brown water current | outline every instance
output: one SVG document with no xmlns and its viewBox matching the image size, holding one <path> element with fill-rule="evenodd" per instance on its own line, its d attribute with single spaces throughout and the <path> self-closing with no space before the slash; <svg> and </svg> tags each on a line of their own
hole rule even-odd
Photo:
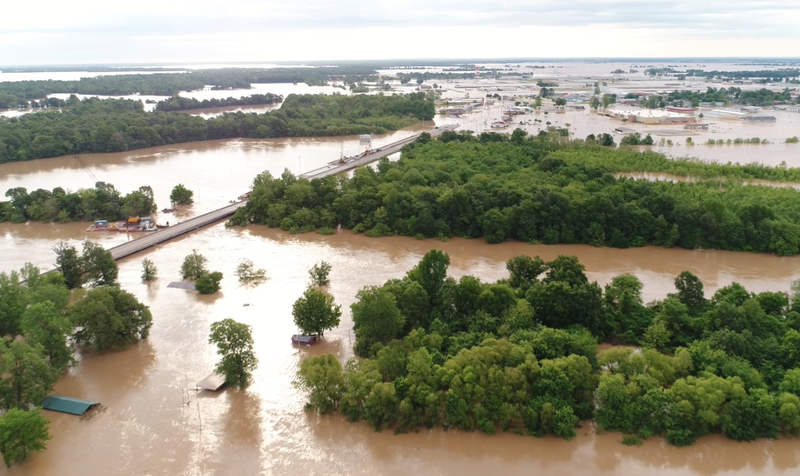
<svg viewBox="0 0 800 476">
<path fill-rule="evenodd" d="M 788 290 L 790 281 L 800 278 L 800 257 L 648 247 L 624 250 L 575 245 L 487 244 L 481 240 L 422 241 L 404 237 L 370 238 L 345 231 L 329 236 L 314 234 L 295 235 L 259 226 L 228 229 L 220 223 L 120 261 L 120 284 L 149 306 L 155 319 L 150 337 L 133 348 L 117 353 L 79 355 L 79 364 L 58 382 L 55 393 L 100 401 L 104 407 L 84 419 L 46 411 L 53 437 L 46 451 L 0 474 L 33 476 L 122 475 L 395 475 L 572 474 L 795 475 L 800 467 L 800 444 L 795 438 L 740 444 L 718 436 L 705 437 L 689 448 L 673 448 L 657 437 L 638 447 L 625 447 L 618 433 L 599 433 L 587 422 L 573 440 L 435 430 L 409 434 L 375 433 L 365 423 L 352 424 L 337 416 L 321 417 L 303 412 L 304 395 L 291 385 L 301 359 L 329 351 L 343 361 L 352 356 L 352 322 L 349 309 L 359 288 L 402 276 L 433 247 L 451 255 L 450 276 L 475 275 L 488 282 L 507 276 L 504 261 L 518 254 L 538 255 L 548 261 L 561 254 L 576 255 L 586 267 L 589 278 L 605 285 L 615 275 L 632 272 L 644 282 L 644 300 L 660 299 L 674 290 L 672 280 L 685 269 L 702 278 L 708 294 L 736 280 L 753 292 Z M 127 153 L 81 156 L 98 177 L 126 192 L 146 183 L 154 187 L 160 207 L 166 206 L 170 188 L 179 181 L 195 191 L 196 204 L 177 213 L 160 216 L 159 221 L 183 218 L 219 207 L 248 188 L 254 174 L 268 168 L 274 175 L 287 167 L 296 169 L 299 154 L 305 171 L 338 157 L 343 139 L 300 139 L 294 140 L 226 141 L 159 148 Z M 218 358 L 207 339 L 211 323 L 229 317 L 252 326 L 259 366 L 247 391 L 195 392 L 193 384 L 210 373 Z M 47 268 L 53 261 L 52 246 L 61 238 L 77 244 L 88 236 L 110 247 L 130 238 L 123 234 L 85 233 L 85 223 L 61 224 L 0 224 L 0 270 L 18 269 L 26 260 Z M 306 287 L 309 267 L 324 259 L 333 265 L 329 291 L 344 310 L 340 326 L 325 335 L 325 342 L 309 348 L 292 347 L 290 337 L 295 331 L 290 308 Z M 70 157 L 0 165 L 0 190 L 15 187 L 91 187 L 92 180 Z M 179 264 L 195 248 L 209 258 L 209 269 L 223 272 L 222 290 L 211 297 L 165 286 L 180 279 Z M 256 288 L 240 285 L 234 275 L 235 264 L 244 257 L 267 270 L 267 280 Z M 159 278 L 148 284 L 140 282 L 141 262 L 147 256 L 159 267 Z M 345 154 L 359 146 L 356 138 L 345 138 Z M 402 131 L 375 143 L 388 143 L 412 132 Z"/>
</svg>

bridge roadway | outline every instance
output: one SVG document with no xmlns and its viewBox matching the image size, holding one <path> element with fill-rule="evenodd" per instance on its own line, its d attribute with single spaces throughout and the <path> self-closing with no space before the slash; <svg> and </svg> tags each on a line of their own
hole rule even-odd
<svg viewBox="0 0 800 476">
<path fill-rule="evenodd" d="M 114 259 L 117 260 L 133 254 L 171 239 L 198 229 L 202 227 L 226 218 L 234 214 L 237 209 L 245 205 L 247 201 L 240 201 L 233 204 L 193 218 L 175 225 L 147 234 L 140 238 L 135 239 L 109 249 Z"/>
<path fill-rule="evenodd" d="M 397 152 L 406 145 L 416 140 L 422 133 L 418 133 L 411 136 L 385 146 L 381 146 L 379 151 L 349 162 L 330 164 L 320 168 L 304 173 L 299 177 L 310 179 L 322 178 L 337 174 L 377 161 L 382 158 Z M 459 124 L 450 124 L 426 131 L 433 137 L 437 136 L 446 131 L 451 131 L 459 127 Z"/>
<path fill-rule="evenodd" d="M 140 238 L 135 239 L 109 249 L 114 259 L 118 260 L 187 233 L 229 217 L 233 215 L 237 209 L 245 205 L 246 199 L 227 206 L 160 230 L 147 234 Z M 416 140 L 421 133 L 412 136 L 382 147 L 380 151 L 347 163 L 330 165 L 305 173 L 300 176 L 308 179 L 321 178 L 341 173 L 378 160 L 383 157 L 398 152 L 403 146 Z M 432 137 L 438 136 L 445 131 L 457 129 L 459 124 L 442 126 L 428 131 Z"/>
</svg>

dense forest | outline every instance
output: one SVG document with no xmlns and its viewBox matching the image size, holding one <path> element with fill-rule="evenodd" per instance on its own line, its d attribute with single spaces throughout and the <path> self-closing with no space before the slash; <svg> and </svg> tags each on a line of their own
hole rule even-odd
<svg viewBox="0 0 800 476">
<path fill-rule="evenodd" d="M 60 93 L 71 94 L 110 95 L 128 95 L 132 94 L 173 96 L 182 91 L 190 91 L 202 89 L 209 85 L 215 90 L 238 89 L 249 89 L 252 83 L 306 83 L 310 85 L 323 85 L 329 80 L 343 81 L 349 83 L 377 80 L 377 75 L 373 66 L 356 64 L 331 67 L 309 68 L 276 68 L 262 69 L 233 68 L 206 70 L 194 70 L 187 72 L 151 74 L 129 74 L 100 76 L 71 81 L 48 80 L 7 82 L 0 83 L 0 109 L 22 107 L 26 107 L 29 100 L 45 98 L 49 94 Z"/>
<path fill-rule="evenodd" d="M 50 190 L 38 189 L 29 193 L 25 188 L 19 187 L 8 190 L 5 195 L 9 200 L 0 202 L 0 222 L 8 222 L 21 223 L 29 220 L 45 222 L 91 221 L 104 219 L 109 221 L 120 220 L 130 217 L 146 216 L 156 211 L 157 206 L 154 201 L 152 187 L 142 186 L 137 190 L 122 196 L 111 183 L 97 182 L 93 189 L 81 189 L 75 192 L 67 191 L 60 187 Z"/>
<path fill-rule="evenodd" d="M 410 125 L 420 120 L 431 120 L 435 115 L 434 103 L 427 99 L 425 93 L 413 93 L 406 95 L 363 95 L 355 96 L 331 95 L 289 95 L 280 109 L 261 114 L 236 112 L 206 119 L 176 112 L 145 112 L 141 101 L 88 98 L 82 101 L 73 95 L 60 111 L 44 111 L 12 118 L 0 117 L 0 163 L 83 153 L 102 152 L 117 152 L 155 146 L 195 141 L 244 137 L 253 138 L 327 136 L 370 133 L 384 133 Z"/>
<path fill-rule="evenodd" d="M 225 99 L 205 99 L 201 101 L 194 98 L 187 98 L 179 96 L 174 96 L 168 100 L 159 101 L 156 105 L 155 110 L 167 112 L 172 111 L 180 111 L 198 109 L 203 109 L 221 107 L 256 105 L 263 105 L 278 104 L 283 101 L 283 96 L 270 93 L 264 94 L 256 94 L 239 98 L 229 97 Z"/>
<path fill-rule="evenodd" d="M 794 255 L 800 251 L 800 193 L 793 189 L 743 185 L 736 180 L 710 177 L 728 175 L 743 178 L 787 178 L 797 176 L 799 170 L 751 166 L 717 165 L 667 159 L 661 154 L 609 149 L 581 141 L 564 142 L 545 133 L 529 138 L 519 129 L 510 136 L 488 132 L 476 137 L 467 132 L 446 132 L 434 141 L 427 134 L 403 149 L 401 159 L 395 163 L 383 159 L 376 168 L 357 168 L 352 178 L 338 177 L 311 180 L 298 179 L 288 173 L 277 179 L 265 173 L 255 178 L 250 201 L 231 218 L 229 225 L 258 223 L 295 232 L 340 226 L 373 236 L 396 235 L 448 238 L 452 236 L 471 238 L 482 237 L 491 244 L 511 239 L 544 244 L 577 243 L 625 248 L 633 246 L 658 245 L 776 253 L 780 255 Z M 655 182 L 618 177 L 613 173 L 633 170 L 660 171 L 706 177 L 685 183 Z"/>
<path fill-rule="evenodd" d="M 629 434 L 625 442 L 639 444 L 639 439 L 662 434 L 672 445 L 687 446 L 706 433 L 721 433 L 740 442 L 800 433 L 800 288 L 791 297 L 783 292 L 750 293 L 737 283 L 723 287 L 706 300 L 702 281 L 687 271 L 675 278 L 676 292 L 663 300 L 643 304 L 641 281 L 631 274 L 619 275 L 603 288 L 587 279 L 584 268 L 575 257 L 561 256 L 549 262 L 521 255 L 508 261 L 509 278 L 486 284 L 476 277 L 448 278 L 449 255 L 433 249 L 402 279 L 363 288 L 351 308 L 356 338 L 355 351 L 362 359 L 348 361 L 344 368 L 330 353 L 302 361 L 296 383 L 309 394 L 306 409 L 326 413 L 337 411 L 353 421 L 365 420 L 377 430 L 391 428 L 400 433 L 439 426 L 491 434 L 499 430 L 539 436 L 551 434 L 567 439 L 574 437 L 580 420 L 594 419 L 601 429 Z M 597 343 L 603 341 L 640 347 L 619 346 L 597 353 Z"/>
</svg>

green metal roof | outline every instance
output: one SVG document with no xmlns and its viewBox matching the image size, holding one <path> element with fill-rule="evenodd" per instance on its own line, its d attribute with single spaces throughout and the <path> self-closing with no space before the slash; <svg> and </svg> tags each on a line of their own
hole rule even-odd
<svg viewBox="0 0 800 476">
<path fill-rule="evenodd" d="M 72 397 L 57 395 L 51 395 L 46 398 L 42 404 L 43 408 L 54 411 L 57 411 L 77 415 L 81 415 L 93 406 L 99 404 L 99 402 L 88 401 Z"/>
</svg>

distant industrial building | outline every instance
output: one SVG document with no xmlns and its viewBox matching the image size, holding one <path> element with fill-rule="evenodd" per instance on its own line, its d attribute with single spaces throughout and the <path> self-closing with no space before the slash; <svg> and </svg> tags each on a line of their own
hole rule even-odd
<svg viewBox="0 0 800 476">
<path fill-rule="evenodd" d="M 679 113 L 684 114 L 689 114 L 693 115 L 695 113 L 696 109 L 691 107 L 685 107 L 670 106 L 666 107 L 667 111 Z"/>
<path fill-rule="evenodd" d="M 618 119 L 626 119 L 630 122 L 634 123 L 655 124 L 676 124 L 692 122 L 696 119 L 692 116 L 669 111 L 653 110 L 631 110 L 609 109 L 604 114 Z"/>
<path fill-rule="evenodd" d="M 722 120 L 740 120 L 749 113 L 744 112 L 729 110 L 715 109 L 704 114 L 704 117 Z"/>
<path fill-rule="evenodd" d="M 694 123 L 692 124 L 688 124 L 684 125 L 684 129 L 687 130 L 708 130 L 709 128 L 709 124 L 703 123 Z"/>
<path fill-rule="evenodd" d="M 743 117 L 744 122 L 759 123 L 776 122 L 777 118 L 774 116 L 754 116 L 751 115 Z"/>
</svg>

